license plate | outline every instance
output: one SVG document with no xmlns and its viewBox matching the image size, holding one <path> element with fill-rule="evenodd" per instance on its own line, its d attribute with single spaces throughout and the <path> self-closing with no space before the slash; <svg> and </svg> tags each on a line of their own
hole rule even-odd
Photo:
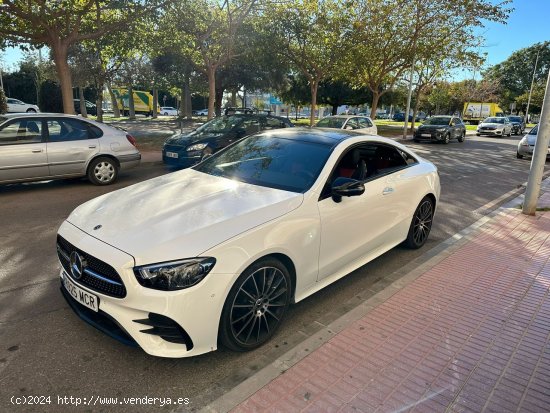
<svg viewBox="0 0 550 413">
<path fill-rule="evenodd" d="M 92 309 L 93 311 L 98 312 L 99 302 L 99 298 L 95 295 L 88 292 L 80 288 L 74 283 L 70 280 L 67 274 L 63 273 L 63 284 L 65 288 L 73 298 L 81 304 L 88 308 Z"/>
<path fill-rule="evenodd" d="M 178 153 L 170 152 L 166 152 L 166 157 L 171 158 L 178 158 Z"/>
<path fill-rule="evenodd" d="M 422 137 L 431 137 L 431 134 L 421 134 Z"/>
</svg>

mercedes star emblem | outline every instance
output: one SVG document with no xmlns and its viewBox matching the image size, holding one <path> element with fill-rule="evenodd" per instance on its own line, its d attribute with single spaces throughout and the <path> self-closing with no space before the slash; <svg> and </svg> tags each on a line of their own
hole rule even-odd
<svg viewBox="0 0 550 413">
<path fill-rule="evenodd" d="M 76 280 L 79 280 L 82 276 L 86 267 L 86 263 L 84 259 L 78 252 L 74 251 L 70 253 L 70 267 L 71 273 Z"/>
</svg>

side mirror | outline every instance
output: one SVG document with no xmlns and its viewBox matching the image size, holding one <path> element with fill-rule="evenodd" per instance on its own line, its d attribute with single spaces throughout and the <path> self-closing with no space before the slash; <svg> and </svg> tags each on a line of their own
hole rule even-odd
<svg viewBox="0 0 550 413">
<path fill-rule="evenodd" d="M 357 196 L 362 195 L 365 191 L 364 184 L 360 181 L 351 178 L 341 177 L 337 177 L 332 184 L 331 191 L 332 199 L 337 203 L 341 202 L 343 196 Z"/>
</svg>

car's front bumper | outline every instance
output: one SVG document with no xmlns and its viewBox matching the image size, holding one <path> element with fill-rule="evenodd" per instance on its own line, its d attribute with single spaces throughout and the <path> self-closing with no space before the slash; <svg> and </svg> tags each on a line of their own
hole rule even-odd
<svg viewBox="0 0 550 413">
<path fill-rule="evenodd" d="M 442 141 L 444 140 L 445 132 L 427 131 L 423 131 L 419 130 L 415 132 L 414 137 L 415 140 L 419 140 L 438 141 Z"/>
<path fill-rule="evenodd" d="M 197 285 L 187 289 L 176 291 L 162 291 L 145 288 L 139 284 L 133 272 L 134 262 L 133 257 L 85 233 L 66 221 L 59 229 L 59 233 L 62 237 L 80 250 L 111 265 L 118 272 L 126 289 L 126 296 L 122 298 L 112 297 L 80 283 L 71 276 L 69 279 L 81 289 L 99 298 L 99 312 L 88 309 L 69 295 L 63 294 L 77 315 L 90 324 L 111 336 L 127 344 L 136 344 L 149 354 L 164 357 L 189 357 L 216 350 L 219 321 L 225 298 L 234 278 L 234 274 L 221 274 L 211 273 Z M 192 343 L 191 347 L 182 339 L 178 344 L 162 338 L 162 333 L 151 333 L 155 320 L 163 317 L 173 321 L 172 331 L 183 331 L 182 335 L 187 335 Z M 65 272 L 63 268 L 60 273 L 61 279 Z"/>
<path fill-rule="evenodd" d="M 477 134 L 479 135 L 496 136 L 503 136 L 503 130 L 501 129 L 498 129 L 494 130 L 477 130 Z"/>
<path fill-rule="evenodd" d="M 162 153 L 162 157 L 164 164 L 171 167 L 178 168 L 187 168 L 195 165 L 201 161 L 202 157 L 202 152 L 198 151 L 190 153 L 183 148 L 179 147 L 169 146 L 168 145 L 163 148 Z"/>
</svg>

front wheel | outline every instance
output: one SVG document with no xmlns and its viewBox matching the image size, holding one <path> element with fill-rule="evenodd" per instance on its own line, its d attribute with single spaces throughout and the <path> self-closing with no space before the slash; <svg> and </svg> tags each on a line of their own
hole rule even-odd
<svg viewBox="0 0 550 413">
<path fill-rule="evenodd" d="M 516 155 L 517 159 L 523 159 L 524 156 L 519 153 L 519 151 L 517 151 Z"/>
<path fill-rule="evenodd" d="M 434 205 L 432 200 L 428 197 L 424 197 L 418 206 L 414 213 L 407 237 L 405 241 L 406 246 L 412 249 L 417 249 L 423 246 L 427 241 L 432 225 L 434 210 Z"/>
<path fill-rule="evenodd" d="M 30 108 L 25 112 L 30 113 L 36 113 L 36 110 L 32 108 Z"/>
<path fill-rule="evenodd" d="M 93 160 L 89 165 L 87 174 L 88 178 L 93 184 L 98 185 L 108 185 L 113 183 L 116 181 L 118 174 L 118 167 L 116 163 L 113 159 L 106 157 L 100 157 Z"/>
<path fill-rule="evenodd" d="M 446 144 L 448 144 L 450 141 L 450 135 L 448 134 L 447 133 L 444 137 L 443 143 Z"/>
<path fill-rule="evenodd" d="M 271 338 L 281 323 L 291 299 L 291 279 L 288 270 L 279 260 L 271 258 L 265 258 L 252 265 L 241 274 L 231 289 L 225 302 L 220 320 L 219 339 L 224 346 L 234 351 L 247 351 L 252 350 L 260 346 Z"/>
<path fill-rule="evenodd" d="M 466 133 L 464 131 L 458 138 L 458 142 L 462 142 L 461 143 L 465 141 L 465 137 Z"/>
</svg>

